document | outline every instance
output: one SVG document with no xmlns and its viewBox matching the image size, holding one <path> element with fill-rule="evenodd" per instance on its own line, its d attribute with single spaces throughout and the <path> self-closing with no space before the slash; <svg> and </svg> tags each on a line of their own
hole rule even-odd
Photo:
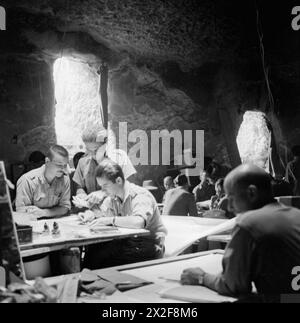
<svg viewBox="0 0 300 323">
<path fill-rule="evenodd" d="M 216 292 L 209 289 L 205 287 L 201 286 L 184 285 L 182 286 L 176 287 L 163 290 L 159 293 L 162 298 L 166 298 L 171 299 L 196 303 L 213 303 L 228 302 L 232 302 L 237 299 L 220 295 Z"/>
</svg>

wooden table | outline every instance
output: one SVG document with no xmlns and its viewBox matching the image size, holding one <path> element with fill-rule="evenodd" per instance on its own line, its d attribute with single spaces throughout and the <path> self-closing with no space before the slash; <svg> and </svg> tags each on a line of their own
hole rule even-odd
<svg viewBox="0 0 300 323">
<path fill-rule="evenodd" d="M 133 229 L 119 228 L 115 231 L 109 231 L 98 233 L 91 233 L 89 227 L 85 225 L 80 225 L 76 215 L 72 215 L 64 218 L 49 220 L 43 220 L 30 222 L 33 228 L 33 239 L 32 243 L 20 245 L 21 255 L 22 257 L 26 257 L 30 256 L 73 247 L 82 246 L 99 243 L 116 239 L 122 239 L 130 237 L 143 236 L 148 235 L 150 231 L 142 229 Z M 42 234 L 43 229 L 45 222 L 47 223 L 51 232 L 54 222 L 58 223 L 60 231 L 60 236 L 53 237 L 51 233 L 46 235 Z"/>
</svg>

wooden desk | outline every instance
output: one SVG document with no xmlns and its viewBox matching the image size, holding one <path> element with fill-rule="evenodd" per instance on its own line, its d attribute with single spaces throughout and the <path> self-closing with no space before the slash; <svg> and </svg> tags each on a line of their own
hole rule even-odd
<svg viewBox="0 0 300 323">
<path fill-rule="evenodd" d="M 167 298 L 162 298 L 159 293 L 166 289 L 181 286 L 179 281 L 172 281 L 167 279 L 170 277 L 179 280 L 183 270 L 190 267 L 200 267 L 212 274 L 216 274 L 222 271 L 222 264 L 223 250 L 214 250 L 210 251 L 155 260 L 120 266 L 110 268 L 125 273 L 153 282 L 153 284 L 133 289 L 122 293 L 116 292 L 112 295 L 106 297 L 106 299 L 100 299 L 85 297 L 78 298 L 79 303 L 85 302 L 102 303 L 159 303 L 182 303 L 183 301 Z M 226 297 L 220 295 L 213 291 L 201 286 L 196 286 L 199 287 L 200 298 L 203 296 L 202 302 L 215 302 L 234 301 L 234 298 Z M 46 278 L 46 283 L 50 285 L 54 285 L 58 284 L 67 277 L 71 277 L 77 274 Z M 103 270 L 98 270 L 93 271 L 100 276 Z"/>
<path fill-rule="evenodd" d="M 149 230 L 139 229 L 132 229 L 120 228 L 116 231 L 108 231 L 95 234 L 90 232 L 89 227 L 80 225 L 77 219 L 77 216 L 71 215 L 71 216 L 59 219 L 34 221 L 30 223 L 33 227 L 33 232 L 41 232 L 46 221 L 51 231 L 53 226 L 53 222 L 57 222 L 60 229 L 60 235 L 56 237 L 52 237 L 51 232 L 49 235 L 45 235 L 34 233 L 32 243 L 20 245 L 21 256 L 24 257 L 40 254 L 72 247 L 83 246 L 108 241 L 115 239 L 122 239 L 137 236 L 144 236 L 149 234 Z"/>
</svg>

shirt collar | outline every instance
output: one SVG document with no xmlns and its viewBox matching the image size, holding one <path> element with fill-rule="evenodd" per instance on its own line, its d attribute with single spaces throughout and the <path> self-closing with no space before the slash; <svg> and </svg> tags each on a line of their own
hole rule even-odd
<svg viewBox="0 0 300 323">
<path fill-rule="evenodd" d="M 44 165 L 42 166 L 38 169 L 38 174 L 37 176 L 41 184 L 45 184 L 51 186 L 55 182 L 63 181 L 63 179 L 65 175 L 64 175 L 61 177 L 60 178 L 56 177 L 53 180 L 51 184 L 49 184 L 45 176 L 45 172 L 46 166 Z"/>
<path fill-rule="evenodd" d="M 48 183 L 45 177 L 45 165 L 42 165 L 38 170 L 38 177 L 39 181 L 43 184 Z"/>
<path fill-rule="evenodd" d="M 130 183 L 129 182 L 125 180 L 124 185 L 124 201 L 126 201 L 126 199 L 130 196 L 132 192 L 131 191 Z"/>
<path fill-rule="evenodd" d="M 116 196 L 113 198 L 118 201 L 122 201 L 122 202 L 122 204 L 125 203 L 125 202 L 129 197 L 134 195 L 134 193 L 131 188 L 131 183 L 125 180 L 124 185 L 124 199 L 122 200 L 121 199 L 120 197 Z"/>
</svg>

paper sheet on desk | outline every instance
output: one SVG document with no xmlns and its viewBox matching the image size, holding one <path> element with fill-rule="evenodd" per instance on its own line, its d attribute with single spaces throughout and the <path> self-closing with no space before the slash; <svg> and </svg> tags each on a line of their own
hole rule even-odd
<svg viewBox="0 0 300 323">
<path fill-rule="evenodd" d="M 13 217 L 15 222 L 20 225 L 30 225 L 32 221 L 31 222 L 30 215 L 28 213 L 18 212 L 13 212 Z"/>
<path fill-rule="evenodd" d="M 163 218 L 164 221 L 169 233 L 166 237 L 165 245 L 166 249 L 165 255 L 166 257 L 175 256 L 179 254 L 191 245 L 196 241 L 211 235 L 214 235 L 228 231 L 231 231 L 234 227 L 236 223 L 236 219 L 226 220 L 220 220 L 222 223 L 215 225 L 211 225 L 210 223 L 215 221 L 215 219 L 196 218 L 186 217 L 188 218 L 186 222 L 180 222 L 181 219 L 171 219 L 172 221 L 167 217 Z"/>
<path fill-rule="evenodd" d="M 196 303 L 213 303 L 228 302 L 232 302 L 236 300 L 236 299 L 229 297 L 220 295 L 216 292 L 202 286 L 198 286 L 184 285 L 185 286 L 180 286 L 168 289 L 162 290 L 159 294 L 162 298 L 166 298 L 171 299 Z"/>
<path fill-rule="evenodd" d="M 159 295 L 163 298 L 173 299 L 182 301 L 193 302 L 217 303 L 222 302 L 232 302 L 236 300 L 236 299 L 229 297 L 220 295 L 216 292 L 202 286 L 186 286 L 178 285 L 178 286 L 167 288 L 159 292 Z M 165 276 L 164 274 L 164 278 L 172 280 L 176 280 L 179 282 L 182 271 L 187 268 L 200 267 L 206 272 L 212 274 L 219 274 L 222 270 L 222 261 L 223 255 L 217 254 L 213 254 L 209 255 L 190 259 L 185 261 L 181 263 L 179 262 L 177 266 L 170 267 Z"/>
<path fill-rule="evenodd" d="M 133 304 L 136 303 L 141 303 L 143 302 L 137 299 L 133 298 L 132 298 L 128 296 L 124 293 L 117 291 L 115 293 L 109 296 L 107 296 L 103 299 L 99 297 L 87 296 L 83 297 L 79 297 L 78 302 L 79 303 L 111 303 L 109 304 L 116 303 L 129 303 Z"/>
<path fill-rule="evenodd" d="M 193 258 L 181 262 L 177 262 L 175 267 L 171 262 L 164 265 L 165 268 L 161 268 L 163 273 L 167 274 L 162 274 L 160 278 L 168 280 L 180 281 L 181 274 L 185 268 L 189 268 L 198 267 L 202 268 L 206 272 L 212 274 L 219 274 L 222 270 L 222 264 L 223 254 L 212 254 L 204 256 Z"/>
</svg>

